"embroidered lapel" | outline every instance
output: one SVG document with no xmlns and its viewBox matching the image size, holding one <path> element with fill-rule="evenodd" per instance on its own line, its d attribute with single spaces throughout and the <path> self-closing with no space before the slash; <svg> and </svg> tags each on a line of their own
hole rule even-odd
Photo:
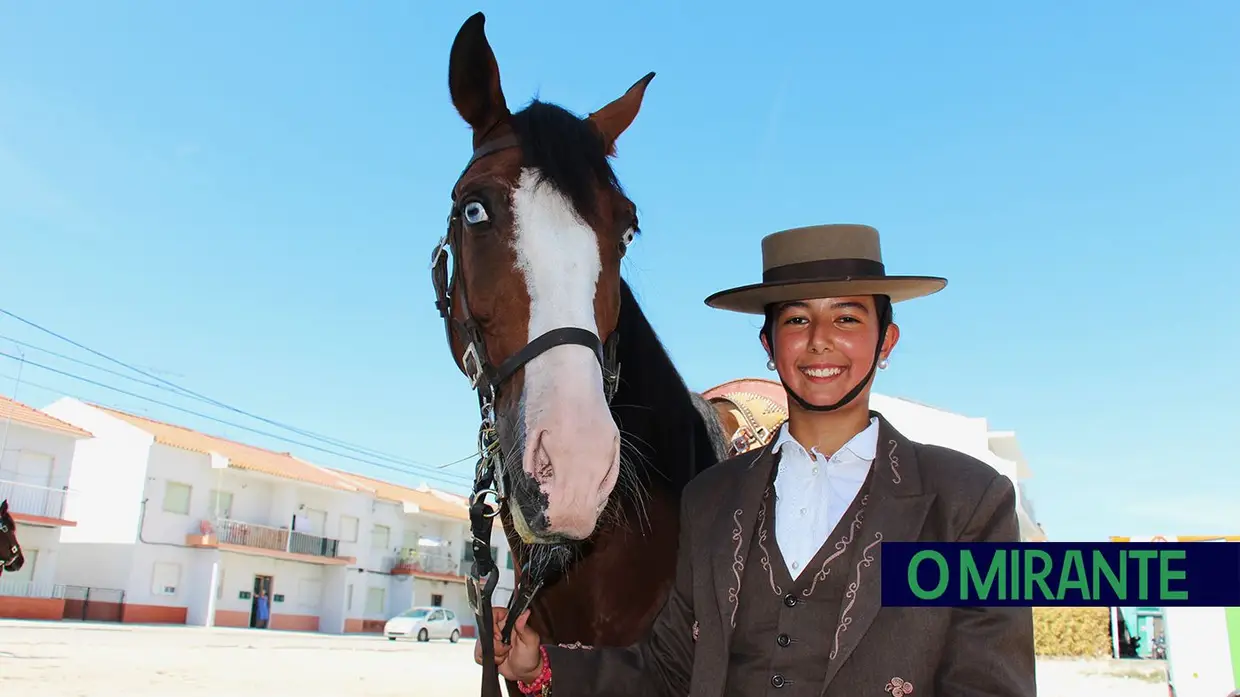
<svg viewBox="0 0 1240 697">
<path fill-rule="evenodd" d="M 770 444 L 756 451 L 750 463 L 742 472 L 742 476 L 732 495 L 718 513 L 715 529 L 716 543 L 711 547 L 719 551 L 713 555 L 714 579 L 723 632 L 723 647 L 728 648 L 735 625 L 741 583 L 762 497 L 770 478 L 771 469 L 778 457 L 770 452 Z"/>
<path fill-rule="evenodd" d="M 846 593 L 842 598 L 838 622 L 832 637 L 832 646 L 823 689 L 824 693 L 833 678 L 861 641 L 881 608 L 881 543 L 885 541 L 913 541 L 917 540 L 930 505 L 936 496 L 923 493 L 920 473 L 912 444 L 875 411 L 871 413 L 880 419 L 878 450 L 875 458 L 870 500 L 855 544 L 859 544 Z"/>
</svg>

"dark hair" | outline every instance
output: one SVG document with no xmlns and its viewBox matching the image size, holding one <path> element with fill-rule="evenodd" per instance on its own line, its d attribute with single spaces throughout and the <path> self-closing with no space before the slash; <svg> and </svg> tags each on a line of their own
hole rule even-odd
<svg viewBox="0 0 1240 697">
<path fill-rule="evenodd" d="M 892 320 L 892 304 L 888 295 L 874 295 L 875 308 L 880 324 L 880 335 L 879 339 L 880 345 L 883 339 L 881 335 L 886 329 Z M 773 346 L 773 325 L 776 317 L 783 303 L 772 303 L 765 307 L 765 318 L 759 334 L 766 338 L 768 345 Z"/>
</svg>

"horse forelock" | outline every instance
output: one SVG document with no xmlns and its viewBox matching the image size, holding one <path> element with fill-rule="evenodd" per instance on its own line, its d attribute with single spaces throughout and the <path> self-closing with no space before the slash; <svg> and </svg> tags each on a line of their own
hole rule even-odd
<svg viewBox="0 0 1240 697">
<path fill-rule="evenodd" d="M 602 136 L 590 122 L 557 105 L 533 99 L 530 104 L 510 117 L 509 124 L 520 144 L 523 168 L 535 172 L 541 181 L 549 183 L 569 200 L 577 214 L 585 221 L 592 223 L 598 220 L 598 188 L 609 188 L 620 194 L 624 192 L 606 152 Z"/>
</svg>

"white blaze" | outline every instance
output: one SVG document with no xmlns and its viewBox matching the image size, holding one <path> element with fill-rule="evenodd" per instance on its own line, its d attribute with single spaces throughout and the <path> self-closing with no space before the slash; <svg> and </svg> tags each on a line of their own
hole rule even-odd
<svg viewBox="0 0 1240 697">
<path fill-rule="evenodd" d="M 585 346 L 570 344 L 549 349 L 525 364 L 523 400 L 527 445 L 523 466 L 539 481 L 548 497 L 549 532 L 576 537 L 588 536 L 615 482 L 618 464 L 618 432 L 603 395 L 602 372 L 594 352 Z M 536 171 L 524 170 L 513 193 L 514 243 L 518 269 L 523 273 L 530 301 L 528 340 L 532 340 L 555 328 L 578 327 L 599 334 L 593 306 L 602 265 L 596 232 L 577 215 L 569 199 L 548 183 L 538 183 Z"/>
</svg>

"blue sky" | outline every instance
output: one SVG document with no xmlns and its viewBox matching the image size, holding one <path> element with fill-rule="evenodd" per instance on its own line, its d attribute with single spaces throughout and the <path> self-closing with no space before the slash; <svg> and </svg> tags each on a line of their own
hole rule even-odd
<svg viewBox="0 0 1240 697">
<path fill-rule="evenodd" d="M 1230 437 L 1238 416 L 1240 330 L 1234 320 L 1240 203 L 1240 5 L 1222 0 L 1190 3 L 893 3 L 870 9 L 825 2 L 693 9 L 684 3 L 538 3 L 537 12 L 508 3 L 148 2 L 21 3 L 5 0 L 0 12 L 0 307 L 88 346 L 254 414 L 435 467 L 469 454 L 477 423 L 475 399 L 448 356 L 427 273 L 430 250 L 443 228 L 449 187 L 470 153 L 469 131 L 452 108 L 446 85 L 449 46 L 462 20 L 481 8 L 512 107 L 536 95 L 583 114 L 615 98 L 649 70 L 658 72 L 637 121 L 621 140 L 616 170 L 641 212 L 644 231 L 624 270 L 692 388 L 746 375 L 766 375 L 754 319 L 708 309 L 701 300 L 713 291 L 758 277 L 760 236 L 781 228 L 824 222 L 864 222 L 880 228 L 890 270 L 947 276 L 945 293 L 896 307 L 903 338 L 877 389 L 992 421 L 993 429 L 1016 429 L 1036 476 L 1030 485 L 1040 516 L 1054 539 L 1088 539 L 1113 534 L 1238 532 L 1235 501 L 1240 475 Z M 410 483 L 423 480 L 227 427 L 33 367 L 0 356 L 0 391 L 41 407 L 63 392 L 299 454 L 311 460 Z M 104 360 L 0 314 L 0 351 L 180 406 L 272 432 L 270 426 L 13 343 L 12 339 L 105 366 Z M 435 471 L 453 482 L 469 474 L 469 462 Z"/>
</svg>

